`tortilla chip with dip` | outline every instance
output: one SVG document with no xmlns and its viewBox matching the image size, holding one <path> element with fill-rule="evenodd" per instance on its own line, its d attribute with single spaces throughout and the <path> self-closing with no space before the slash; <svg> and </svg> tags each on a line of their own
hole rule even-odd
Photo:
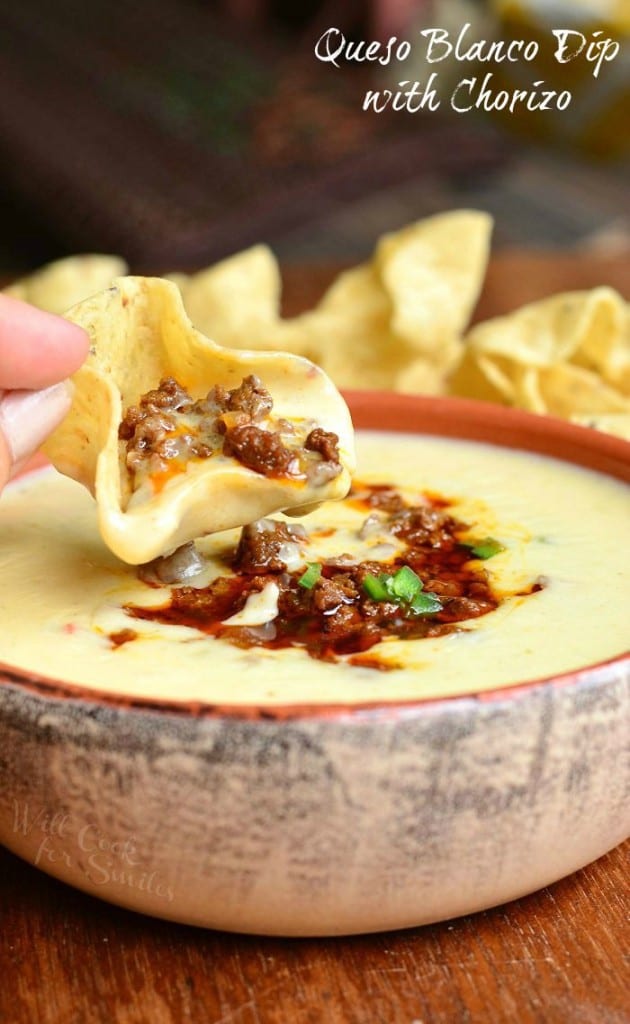
<svg viewBox="0 0 630 1024">
<path fill-rule="evenodd" d="M 309 508 L 325 500 L 343 497 L 348 491 L 354 464 L 353 430 L 346 404 L 323 371 L 303 358 L 284 353 L 227 350 L 201 334 L 191 325 L 176 284 L 156 278 L 122 277 L 108 289 L 74 307 L 65 315 L 88 331 L 92 344 L 89 359 L 74 377 L 75 395 L 71 413 L 47 442 L 45 452 L 60 471 L 86 485 L 97 500 L 100 533 L 114 554 L 133 565 L 150 561 L 202 535 L 249 523 L 273 512 Z"/>
</svg>

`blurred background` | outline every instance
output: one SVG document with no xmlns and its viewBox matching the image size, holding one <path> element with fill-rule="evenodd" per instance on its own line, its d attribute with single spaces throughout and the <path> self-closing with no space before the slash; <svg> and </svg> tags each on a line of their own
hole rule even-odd
<svg viewBox="0 0 630 1024">
<path fill-rule="evenodd" d="M 475 206 L 497 216 L 496 245 L 625 252 L 630 248 L 628 213 L 630 86 L 627 67 L 630 0 L 373 0 L 213 0 L 23 0 L 0 3 L 0 179 L 4 197 L 0 252 L 0 271 L 5 279 L 72 252 L 109 252 L 123 255 L 136 271 L 195 269 L 258 241 L 268 241 L 285 264 L 359 260 L 370 252 L 377 236 L 422 216 L 452 207 Z M 549 59 L 549 42 L 540 63 L 474 67 L 446 61 L 438 66 L 443 89 L 462 77 L 494 71 L 498 88 L 522 88 L 524 80 L 544 79 L 548 88 L 572 88 L 574 101 L 565 112 L 454 115 L 446 99 L 437 113 L 362 111 L 364 92 L 427 77 L 427 67 L 412 56 L 406 64 L 343 63 L 339 69 L 314 59 L 314 45 L 326 28 L 337 26 L 348 40 L 387 40 L 392 34 L 414 40 L 423 27 L 442 26 L 454 37 L 469 22 L 470 38 L 549 38 L 551 27 L 562 25 L 615 36 L 625 51 L 595 79 L 583 59 L 561 67 Z"/>
</svg>

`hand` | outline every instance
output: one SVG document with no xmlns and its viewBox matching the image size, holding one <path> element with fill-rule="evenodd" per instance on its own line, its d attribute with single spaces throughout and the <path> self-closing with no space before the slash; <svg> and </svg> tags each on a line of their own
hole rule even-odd
<svg viewBox="0 0 630 1024">
<path fill-rule="evenodd" d="M 37 449 L 68 412 L 72 393 L 66 378 L 80 367 L 89 350 L 89 338 L 81 328 L 63 319 L 0 294 L 0 490 L 29 455 Z"/>
</svg>

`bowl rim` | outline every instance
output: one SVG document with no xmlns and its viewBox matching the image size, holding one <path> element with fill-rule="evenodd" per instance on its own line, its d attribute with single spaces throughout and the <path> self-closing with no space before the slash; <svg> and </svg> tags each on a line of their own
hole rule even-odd
<svg viewBox="0 0 630 1024">
<path fill-rule="evenodd" d="M 630 442 L 566 420 L 471 399 L 401 394 L 389 391 L 345 391 L 343 393 L 350 408 L 356 429 L 399 432 L 481 442 L 548 456 L 592 469 L 630 484 Z M 0 662 L 0 683 L 21 688 L 47 698 L 131 710 L 199 717 L 276 721 L 374 715 L 389 717 L 418 713 L 438 707 L 489 703 L 519 697 L 544 687 L 562 688 L 581 682 L 595 681 L 612 670 L 630 671 L 630 651 L 562 673 L 518 682 L 487 691 L 431 697 L 345 703 L 341 701 L 323 704 L 216 704 L 114 694 L 76 683 L 65 682 Z M 44 459 L 39 458 L 26 467 L 15 479 L 45 465 Z"/>
</svg>

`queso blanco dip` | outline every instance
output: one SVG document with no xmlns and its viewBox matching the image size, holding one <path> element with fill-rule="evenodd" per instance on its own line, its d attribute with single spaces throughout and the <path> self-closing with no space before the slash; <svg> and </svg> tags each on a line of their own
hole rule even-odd
<svg viewBox="0 0 630 1024">
<path fill-rule="evenodd" d="M 489 690 L 565 672 L 621 654 L 628 647 L 630 594 L 630 495 L 624 483 L 558 460 L 477 443 L 365 431 L 357 434 L 360 485 L 390 485 L 412 504 L 436 495 L 467 528 L 472 539 L 494 538 L 499 551 L 477 566 L 497 596 L 497 606 L 478 617 L 464 618 L 449 632 L 409 640 L 390 635 L 370 648 L 365 658 L 341 654 L 330 661 L 311 656 L 299 644 L 273 649 L 263 643 L 239 646 L 186 623 L 165 621 L 160 611 L 172 597 L 171 587 L 141 582 L 133 568 L 119 562 L 99 540 L 94 502 L 79 485 L 46 469 L 12 484 L 0 502 L 0 605 L 2 612 L 0 662 L 53 679 L 130 697 L 227 705 L 347 703 L 442 697 Z M 378 515 L 366 526 L 366 512 L 353 498 L 324 505 L 301 522 L 307 535 L 290 548 L 298 574 L 344 555 L 362 560 L 389 559 L 401 554 L 399 542 L 379 529 Z M 200 589 L 227 572 L 226 559 L 238 541 L 238 530 L 203 538 L 197 546 L 208 561 L 202 573 L 186 584 Z M 277 586 L 265 582 L 229 623 L 265 634 L 277 612 Z"/>
</svg>

